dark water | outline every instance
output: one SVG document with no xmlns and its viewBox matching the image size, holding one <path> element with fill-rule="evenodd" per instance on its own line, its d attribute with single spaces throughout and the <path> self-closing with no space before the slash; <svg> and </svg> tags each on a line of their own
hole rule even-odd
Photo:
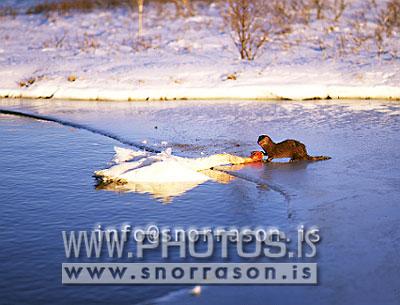
<svg viewBox="0 0 400 305">
<path fill-rule="evenodd" d="M 147 140 L 147 146 L 167 140 L 177 153 L 187 155 L 227 151 L 242 154 L 257 148 L 254 144 L 258 134 L 265 132 L 275 139 L 296 138 L 307 144 L 311 153 L 331 155 L 333 160 L 309 164 L 272 164 L 247 167 L 239 171 L 241 175 L 279 185 L 290 195 L 290 207 L 294 216 L 288 220 L 288 205 L 280 194 L 243 179 L 237 179 L 229 184 L 207 182 L 175 199 L 169 204 L 163 204 L 146 194 L 108 192 L 96 190 L 92 172 L 105 167 L 112 156 L 116 141 L 84 131 L 45 122 L 0 115 L 0 244 L 0 293 L 3 304 L 207 304 L 398 304 L 400 275 L 398 256 L 400 249 L 399 209 L 400 189 L 400 135 L 400 105 L 396 103 L 367 101 L 359 102 L 279 103 L 242 102 L 162 103 L 100 103 L 2 100 L 0 108 L 15 109 L 53 116 L 112 132 L 134 141 Z M 319 263 L 319 286 L 207 286 L 200 297 L 192 298 L 186 291 L 191 287 L 167 286 L 61 286 L 61 263 L 65 261 L 61 230 L 91 230 L 96 224 L 117 227 L 124 223 L 145 226 L 150 223 L 171 226 L 276 226 L 291 234 L 300 224 L 320 226 L 322 238 L 315 261 Z M 158 257 L 148 257 L 147 261 L 155 261 Z"/>
</svg>

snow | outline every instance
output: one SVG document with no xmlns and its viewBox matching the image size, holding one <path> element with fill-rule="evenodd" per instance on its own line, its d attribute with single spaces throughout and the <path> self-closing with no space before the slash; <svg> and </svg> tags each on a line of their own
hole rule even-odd
<svg viewBox="0 0 400 305">
<path fill-rule="evenodd" d="M 145 157 L 149 155 L 148 152 L 144 151 L 135 151 L 133 150 L 120 147 L 114 147 L 115 153 L 113 160 L 114 163 L 119 164 L 124 162 L 129 161 L 135 158 L 136 157 Z"/>
<path fill-rule="evenodd" d="M 302 26 L 295 26 L 290 45 L 267 44 L 259 57 L 253 62 L 241 61 L 215 4 L 198 6 L 194 17 L 175 17 L 173 6 L 165 4 L 161 11 L 151 5 L 145 8 L 143 43 L 138 44 L 137 29 L 137 14 L 125 9 L 119 9 L 89 13 L 51 14 L 47 17 L 43 15 L 32 15 L 2 16 L 0 22 L 0 97 L 10 97 L 97 100 L 234 99 L 274 99 L 355 98 L 400 99 L 400 62 L 398 57 L 377 56 L 370 47 L 357 54 L 350 53 L 340 58 L 338 50 L 333 47 L 330 54 L 316 46 L 315 40 L 320 24 L 316 23 L 306 29 Z M 346 32 L 350 28 L 343 26 L 333 28 L 333 33 L 323 36 L 324 44 L 335 46 L 336 32 Z M 396 50 L 400 45 L 398 36 L 387 42 Z M 35 79 L 32 85 L 20 86 L 29 79 Z M 299 36 L 306 38 L 300 43 L 294 43 Z M 227 79 L 229 74 L 235 74 L 236 80 Z M 67 81 L 70 76 L 76 77 L 76 81 Z M 351 18 L 350 11 L 344 18 Z"/>
</svg>

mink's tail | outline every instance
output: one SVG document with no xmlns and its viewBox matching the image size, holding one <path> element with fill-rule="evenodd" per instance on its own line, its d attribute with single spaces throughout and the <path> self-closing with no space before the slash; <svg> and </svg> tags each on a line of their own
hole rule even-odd
<svg viewBox="0 0 400 305">
<path fill-rule="evenodd" d="M 328 156 L 307 156 L 307 160 L 313 161 L 317 161 L 328 160 L 332 158 Z"/>
</svg>

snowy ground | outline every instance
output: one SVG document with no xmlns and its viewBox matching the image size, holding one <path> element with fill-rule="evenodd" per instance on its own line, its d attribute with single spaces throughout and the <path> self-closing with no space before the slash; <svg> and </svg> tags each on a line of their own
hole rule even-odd
<svg viewBox="0 0 400 305">
<path fill-rule="evenodd" d="M 346 32 L 350 28 L 343 26 L 321 37 L 318 33 L 320 24 L 314 23 L 309 29 L 302 26 L 295 27 L 290 40 L 284 43 L 269 44 L 254 62 L 241 61 L 227 29 L 224 25 L 218 7 L 214 4 L 200 4 L 194 17 L 175 17 L 173 6 L 164 5 L 161 10 L 151 6 L 145 9 L 144 30 L 144 44 L 137 45 L 137 14 L 125 9 L 84 13 L 37 15 L 0 16 L 0 97 L 126 100 L 245 98 L 251 99 L 286 98 L 292 99 L 330 98 L 400 98 L 400 59 L 395 56 L 377 56 L 373 49 L 363 50 L 358 54 L 349 53 L 341 57 L 335 45 L 341 31 Z M 399 38 L 388 42 L 395 50 L 400 48 Z M 319 45 L 320 38 L 329 48 L 322 51 Z M 352 18 L 351 10 L 344 15 L 344 19 Z M 235 75 L 235 80 L 228 79 L 228 75 Z"/>
</svg>

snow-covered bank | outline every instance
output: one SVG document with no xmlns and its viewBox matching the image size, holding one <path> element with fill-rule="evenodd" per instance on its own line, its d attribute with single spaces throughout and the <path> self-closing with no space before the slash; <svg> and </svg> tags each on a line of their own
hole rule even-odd
<svg viewBox="0 0 400 305">
<path fill-rule="evenodd" d="M 234 99 L 244 99 L 267 100 L 285 99 L 296 100 L 321 99 L 388 99 L 395 100 L 400 99 L 400 87 L 392 86 L 367 86 L 323 85 L 294 84 L 292 85 L 278 85 L 227 87 L 223 86 L 216 88 L 203 87 L 201 88 L 163 88 L 157 87 L 140 90 L 109 89 L 97 88 L 70 88 L 39 86 L 33 90 L 4 89 L 0 89 L 0 97 L 5 98 L 50 98 L 68 100 L 93 100 L 138 101 L 145 100 L 149 101 L 156 100 L 184 100 L 189 99 L 193 100 Z"/>
<path fill-rule="evenodd" d="M 400 99 L 400 61 L 398 57 L 376 56 L 372 50 L 365 50 L 357 54 L 348 54 L 341 58 L 333 47 L 330 54 L 320 48 L 315 40 L 319 24 L 306 29 L 300 26 L 294 28 L 290 43 L 271 43 L 266 45 L 261 55 L 253 63 L 238 59 L 238 53 L 223 22 L 216 4 L 198 6 L 196 16 L 175 18 L 172 7 L 166 5 L 162 11 L 149 7 L 145 12 L 143 42 L 137 43 L 137 15 L 122 9 L 65 15 L 52 14 L 48 17 L 41 15 L 0 16 L 0 97 L 17 98 L 42 98 L 92 100 L 231 99 L 280 99 L 347 98 Z M 325 44 L 335 46 L 336 36 L 332 34 L 323 37 Z M 391 45 L 400 46 L 399 40 L 393 39 Z M 337 31 L 350 30 L 344 26 Z"/>
</svg>

